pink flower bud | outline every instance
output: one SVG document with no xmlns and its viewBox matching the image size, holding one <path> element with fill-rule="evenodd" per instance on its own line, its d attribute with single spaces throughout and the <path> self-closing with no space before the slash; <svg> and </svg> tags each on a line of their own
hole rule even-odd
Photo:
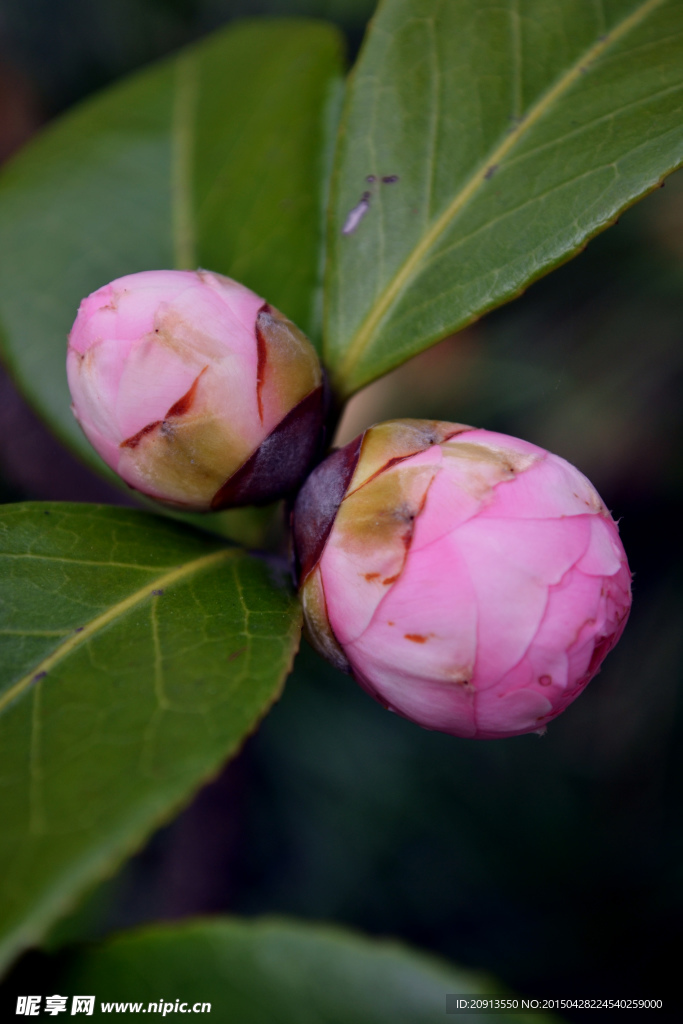
<svg viewBox="0 0 683 1024">
<path fill-rule="evenodd" d="M 313 472 L 299 494 L 294 513 L 294 532 L 307 632 L 312 644 L 336 666 L 349 672 L 381 704 L 426 727 L 465 737 L 497 738 L 541 730 L 583 690 L 623 631 L 631 603 L 630 574 L 616 525 L 590 482 L 565 460 L 527 442 L 506 435 L 444 422 L 405 420 L 378 424 L 332 455 Z"/>
<path fill-rule="evenodd" d="M 69 339 L 67 371 L 74 415 L 97 452 L 132 488 L 166 503 L 199 511 L 269 501 L 282 496 L 301 482 L 316 452 L 323 418 L 322 372 L 314 348 L 298 328 L 251 290 L 224 276 L 203 271 L 149 271 L 120 278 L 83 299 Z"/>
</svg>

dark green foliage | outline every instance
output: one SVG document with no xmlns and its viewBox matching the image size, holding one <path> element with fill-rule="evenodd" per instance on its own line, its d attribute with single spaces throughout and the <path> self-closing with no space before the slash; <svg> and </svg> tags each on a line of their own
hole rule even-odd
<svg viewBox="0 0 683 1024">
<path fill-rule="evenodd" d="M 382 3 L 348 91 L 334 181 L 331 217 L 325 355 L 338 388 L 346 396 L 521 291 L 531 282 L 575 253 L 594 235 L 683 161 L 683 8 L 677 0 L 617 0 L 595 4 L 579 0 L 529 0 L 501 5 L 498 0 L 388 0 Z M 370 192 L 369 209 L 354 234 L 342 235 L 345 219 L 364 191 Z"/>
<path fill-rule="evenodd" d="M 0 963 L 31 943 L 93 883 L 113 869 L 235 752 L 279 694 L 298 644 L 300 612 L 287 584 L 270 566 L 237 549 L 148 514 L 97 506 L 20 504 L 0 509 L 0 665 L 0 778 L 2 782 L 3 826 L 0 835 Z"/>
</svg>

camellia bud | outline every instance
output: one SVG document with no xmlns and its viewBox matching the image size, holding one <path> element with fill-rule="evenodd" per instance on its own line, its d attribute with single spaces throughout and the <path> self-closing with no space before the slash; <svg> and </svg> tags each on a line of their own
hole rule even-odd
<svg viewBox="0 0 683 1024">
<path fill-rule="evenodd" d="M 456 424 L 407 419 L 376 425 L 316 467 L 297 497 L 293 523 L 307 633 L 314 646 L 336 666 L 349 672 L 380 703 L 423 726 L 464 737 L 497 738 L 541 730 L 583 690 L 623 631 L 631 602 L 630 574 L 616 525 L 590 482 L 565 460 L 517 438 Z"/>
<path fill-rule="evenodd" d="M 292 491 L 302 480 L 318 449 L 324 411 L 322 372 L 315 350 L 299 328 L 252 291 L 227 277 L 203 271 L 149 271 L 120 278 L 83 299 L 68 341 L 67 371 L 76 419 L 99 454 L 132 488 L 171 505 L 200 510 L 266 502 Z"/>
</svg>

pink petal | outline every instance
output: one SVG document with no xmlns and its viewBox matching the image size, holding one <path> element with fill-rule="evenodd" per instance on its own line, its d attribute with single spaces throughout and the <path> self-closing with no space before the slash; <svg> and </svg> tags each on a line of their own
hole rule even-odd
<svg viewBox="0 0 683 1024">
<path fill-rule="evenodd" d="M 411 552 L 401 577 L 391 588 L 376 609 L 371 623 L 358 639 L 346 647 L 349 657 L 356 657 L 359 663 L 366 657 L 372 658 L 377 666 L 384 665 L 388 675 L 396 671 L 437 681 L 441 680 L 448 686 L 470 682 L 473 673 L 477 639 L 477 609 L 475 592 L 463 557 L 451 538 L 447 537 L 421 552 Z M 372 676 L 379 685 L 380 676 Z"/>
<path fill-rule="evenodd" d="M 536 463 L 510 481 L 500 483 L 497 487 L 493 499 L 482 511 L 483 517 L 530 518 L 541 519 L 580 515 L 604 510 L 604 506 L 596 491 L 585 477 L 565 460 L 547 453 L 544 459 Z"/>
<path fill-rule="evenodd" d="M 586 574 L 597 576 L 611 576 L 617 574 L 621 568 L 624 557 L 623 549 L 614 523 L 601 516 L 592 516 L 590 521 L 591 527 L 591 537 L 588 549 L 576 567 Z"/>
<path fill-rule="evenodd" d="M 479 494 L 467 485 L 467 473 L 472 466 L 461 463 L 456 459 L 442 457 L 439 469 L 431 485 L 423 511 L 416 523 L 411 549 L 413 553 L 442 539 L 456 527 L 479 513 L 483 501 L 492 492 L 493 484 Z M 433 460 L 436 453 L 431 449 Z"/>
<path fill-rule="evenodd" d="M 156 312 L 161 302 L 173 302 L 187 290 L 196 288 L 198 281 L 196 273 L 187 271 L 150 271 L 137 274 L 125 276 L 112 282 L 112 300 L 115 312 L 115 324 L 106 337 L 114 338 L 118 341 L 134 341 L 154 330 Z M 106 315 L 106 311 L 101 311 L 97 316 Z"/>
<path fill-rule="evenodd" d="M 552 703 L 541 694 L 529 690 L 520 689 L 501 695 L 484 695 L 485 699 L 477 700 L 476 711 L 477 737 L 485 739 L 523 734 L 543 727 L 543 720 L 552 710 Z"/>
<path fill-rule="evenodd" d="M 474 429 L 459 434 L 455 440 L 464 442 L 477 444 L 507 450 L 511 450 L 523 455 L 535 455 L 543 458 L 548 454 L 544 449 L 524 440 L 508 435 L 483 429 Z"/>
<path fill-rule="evenodd" d="M 453 683 L 449 686 L 403 672 L 397 672 L 387 675 L 385 667 L 370 654 L 364 654 L 356 663 L 350 659 L 358 680 L 371 694 L 379 699 L 388 709 L 396 712 L 425 727 L 465 737 L 474 737 L 476 730 L 473 711 L 473 692 L 467 687 Z"/>
<path fill-rule="evenodd" d="M 176 352 L 159 344 L 152 333 L 143 338 L 131 348 L 120 379 L 114 411 L 115 421 L 119 429 L 122 440 L 132 437 L 149 424 L 163 419 L 173 404 L 186 394 L 206 364 L 187 353 L 181 360 Z M 106 375 L 106 360 L 101 357 L 98 361 Z"/>
<path fill-rule="evenodd" d="M 345 645 L 359 637 L 367 628 L 380 602 L 387 593 L 387 585 L 383 584 L 383 579 L 394 572 L 394 564 L 383 566 L 376 558 L 370 567 L 366 557 L 360 552 L 347 551 L 338 543 L 333 531 L 324 550 L 320 565 L 330 624 L 340 644 Z"/>
<path fill-rule="evenodd" d="M 521 520 L 500 520 L 477 518 L 462 525 L 453 534 L 467 564 L 476 593 L 479 614 L 477 658 L 474 681 L 478 690 L 494 684 L 524 655 L 538 629 L 545 611 L 549 586 L 559 582 L 568 569 L 580 558 L 587 546 L 589 535 L 588 524 L 582 519 L 537 521 Z"/>
<path fill-rule="evenodd" d="M 528 651 L 528 656 L 534 671 L 534 684 L 543 679 L 545 685 L 558 685 L 563 688 L 573 684 L 577 675 L 570 675 L 568 653 L 580 641 L 585 629 L 592 636 L 600 627 L 602 595 L 602 580 L 585 574 L 575 566 L 563 578 L 559 583 L 549 588 L 548 601 L 541 625 Z"/>
</svg>

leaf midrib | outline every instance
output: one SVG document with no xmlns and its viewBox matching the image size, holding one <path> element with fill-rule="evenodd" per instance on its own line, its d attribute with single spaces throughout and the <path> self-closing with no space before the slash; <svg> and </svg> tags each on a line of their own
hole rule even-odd
<svg viewBox="0 0 683 1024">
<path fill-rule="evenodd" d="M 342 397 L 349 397 L 355 387 L 346 388 L 343 381 L 350 380 L 353 369 L 358 366 L 365 351 L 373 339 L 376 329 L 405 287 L 417 273 L 424 258 L 455 217 L 485 181 L 488 170 L 492 165 L 498 165 L 523 136 L 540 120 L 556 100 L 574 84 L 585 68 L 603 54 L 608 48 L 634 28 L 667 0 L 645 0 L 620 23 L 601 36 L 530 109 L 520 124 L 513 128 L 502 141 L 487 157 L 428 230 L 385 288 L 352 339 L 338 368 L 336 375 Z"/>
<path fill-rule="evenodd" d="M 162 574 L 97 616 L 76 633 L 72 633 L 65 641 L 0 696 L 0 715 L 14 701 L 22 695 L 38 677 L 42 677 L 61 661 L 104 628 L 152 595 L 155 590 L 165 589 L 181 580 L 198 573 L 222 561 L 232 559 L 239 553 L 234 549 L 226 548 L 193 560 Z"/>
</svg>

